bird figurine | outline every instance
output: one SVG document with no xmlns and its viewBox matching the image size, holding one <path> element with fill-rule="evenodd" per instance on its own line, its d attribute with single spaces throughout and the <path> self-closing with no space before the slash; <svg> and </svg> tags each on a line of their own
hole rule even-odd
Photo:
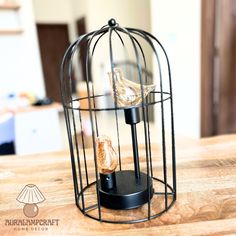
<svg viewBox="0 0 236 236">
<path fill-rule="evenodd" d="M 142 102 L 142 100 L 141 85 L 137 83 L 131 81 L 125 78 L 121 69 L 119 68 L 114 68 L 114 75 L 115 89 L 117 100 L 117 104 L 120 106 L 133 106 L 137 105 Z M 152 85 L 143 85 L 143 94 L 144 98 L 152 91 L 155 89 L 155 84 L 150 84 Z M 113 93 L 113 98 L 114 100 L 114 96 L 113 79 L 112 72 L 108 72 L 109 78 Z"/>
</svg>

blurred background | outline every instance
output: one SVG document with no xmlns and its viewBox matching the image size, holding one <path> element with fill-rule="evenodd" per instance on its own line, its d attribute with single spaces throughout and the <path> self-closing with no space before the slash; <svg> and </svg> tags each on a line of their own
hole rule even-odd
<svg viewBox="0 0 236 236">
<path fill-rule="evenodd" d="M 140 28 L 152 33 L 161 41 L 166 50 L 170 60 L 173 84 L 175 127 L 177 136 L 184 136 L 190 138 L 196 138 L 236 132 L 236 33 L 236 0 L 178 0 L 174 1 L 168 0 L 58 0 L 0 0 L 0 154 L 15 153 L 19 155 L 68 149 L 67 137 L 60 95 L 59 74 L 60 63 L 67 47 L 79 36 L 97 29 L 106 24 L 110 18 L 115 18 L 119 24 L 124 27 Z M 84 70 L 83 65 L 74 69 L 74 83 L 75 93 L 83 93 Z M 100 60 L 96 67 L 94 82 L 96 82 L 108 72 L 108 64 L 104 61 Z M 155 75 L 157 69 L 151 53 L 146 56 L 150 71 Z M 153 126 L 156 121 L 155 109 L 151 114 Z M 89 136 L 91 132 L 89 126 L 84 132 Z M 107 122 L 104 129 L 112 130 Z M 85 52 L 81 52 L 80 59 L 83 59 Z"/>
</svg>

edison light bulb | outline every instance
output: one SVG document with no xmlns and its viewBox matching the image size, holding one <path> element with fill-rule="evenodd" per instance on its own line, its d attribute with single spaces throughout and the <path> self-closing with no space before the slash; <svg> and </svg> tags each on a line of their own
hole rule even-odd
<svg viewBox="0 0 236 236">
<path fill-rule="evenodd" d="M 100 174 L 104 174 L 105 175 L 110 174 L 114 172 L 118 164 L 117 157 L 117 155 L 114 149 L 113 149 L 111 141 L 109 137 L 104 135 L 103 135 L 96 138 L 97 157 L 98 170 L 99 169 Z"/>
<path fill-rule="evenodd" d="M 114 68 L 114 75 L 115 89 L 117 100 L 117 104 L 121 106 L 137 105 L 142 102 L 142 98 L 141 87 L 139 83 L 136 83 L 131 81 L 124 78 L 122 71 L 120 68 Z M 155 84 L 150 84 L 152 85 L 143 85 L 143 94 L 144 98 L 152 91 L 155 89 Z M 114 97 L 113 84 L 113 79 L 112 74 L 110 71 L 108 74 L 110 79 L 110 83 L 112 88 L 113 93 L 113 97 Z"/>
</svg>

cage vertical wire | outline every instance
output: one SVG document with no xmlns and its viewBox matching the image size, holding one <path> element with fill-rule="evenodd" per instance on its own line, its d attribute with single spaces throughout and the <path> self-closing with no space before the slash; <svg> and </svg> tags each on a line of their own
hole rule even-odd
<svg viewBox="0 0 236 236">
<path fill-rule="evenodd" d="M 173 103 L 170 65 L 166 51 L 158 39 L 144 30 L 120 27 L 112 18 L 108 24 L 96 31 L 80 36 L 66 51 L 61 65 L 60 76 L 61 92 L 69 143 L 75 198 L 75 202 L 80 211 L 86 216 L 102 222 L 113 223 L 136 223 L 146 221 L 157 217 L 167 211 L 174 203 L 176 199 L 176 168 Z M 86 66 L 86 97 L 73 92 L 73 74 L 75 63 L 79 63 L 75 59 L 81 51 L 81 45 L 87 44 L 86 58 L 82 58 Z M 110 87 L 108 91 L 101 90 L 99 86 L 107 79 L 103 78 L 93 78 L 94 66 L 96 70 L 95 54 L 98 47 L 102 48 L 98 56 L 105 57 L 106 51 L 109 68 Z M 111 150 L 108 155 L 117 155 L 117 170 L 105 174 L 101 172 L 99 145 L 105 146 L 114 144 L 114 148 L 106 149 Z M 144 41 L 153 53 L 157 67 L 157 79 L 159 83 L 153 86 L 153 74 L 148 70 L 146 55 L 142 45 Z M 155 113 L 160 124 L 158 134 L 152 131 L 150 120 L 151 109 L 159 106 Z M 91 132 L 91 148 L 87 149 L 85 143 L 85 127 L 87 123 Z M 106 135 L 109 129 L 102 128 L 105 123 L 111 123 L 112 138 Z M 122 145 L 124 137 L 129 135 L 131 141 L 130 145 Z M 167 72 L 165 76 L 165 91 L 162 72 L 163 64 Z M 85 100 L 88 104 L 87 108 L 81 105 Z M 117 50 L 117 41 L 121 46 L 122 50 Z M 156 144 L 156 136 L 160 137 L 160 142 Z M 109 117 L 108 122 L 104 122 L 105 115 Z M 165 113 L 165 107 L 168 107 L 169 112 Z M 170 124 L 167 132 L 166 123 Z M 80 141 L 77 137 L 80 132 Z"/>
</svg>

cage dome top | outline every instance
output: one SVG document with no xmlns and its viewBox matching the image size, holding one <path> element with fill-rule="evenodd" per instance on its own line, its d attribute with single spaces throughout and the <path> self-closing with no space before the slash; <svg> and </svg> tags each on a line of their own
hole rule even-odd
<svg viewBox="0 0 236 236">
<path fill-rule="evenodd" d="M 100 100 L 113 94 L 114 99 L 114 103 L 108 107 L 101 106 L 96 108 L 92 105 L 86 109 L 101 110 L 123 109 L 124 107 L 137 106 L 153 105 L 170 98 L 172 94 L 171 76 L 169 62 L 166 51 L 158 39 L 148 32 L 141 29 L 137 29 L 128 27 L 121 27 L 114 18 L 111 18 L 106 25 L 95 31 L 82 35 L 74 42 L 70 45 L 65 54 L 61 66 L 61 71 L 60 76 L 61 80 L 62 100 L 63 104 L 72 108 L 85 109 L 76 104 L 72 104 L 74 100 L 71 95 L 76 88 L 73 88 L 74 78 L 74 70 L 79 67 L 81 71 L 76 74 L 81 74 L 80 79 L 86 83 L 87 93 L 87 97 L 77 97 L 77 101 L 85 100 L 90 98 Z M 144 102 L 147 95 L 146 90 L 156 94 L 155 98 L 149 100 L 149 102 Z M 110 95 L 100 93 L 101 88 L 110 88 Z M 106 67 L 107 71 L 100 80 L 94 78 L 101 77 L 101 67 Z M 154 77 L 151 71 L 154 64 L 157 69 Z M 125 90 L 125 96 L 119 96 L 120 92 Z M 165 77 L 165 83 L 161 82 Z M 79 56 L 74 56 L 79 53 Z M 122 72 L 117 73 L 118 70 Z"/>
</svg>

